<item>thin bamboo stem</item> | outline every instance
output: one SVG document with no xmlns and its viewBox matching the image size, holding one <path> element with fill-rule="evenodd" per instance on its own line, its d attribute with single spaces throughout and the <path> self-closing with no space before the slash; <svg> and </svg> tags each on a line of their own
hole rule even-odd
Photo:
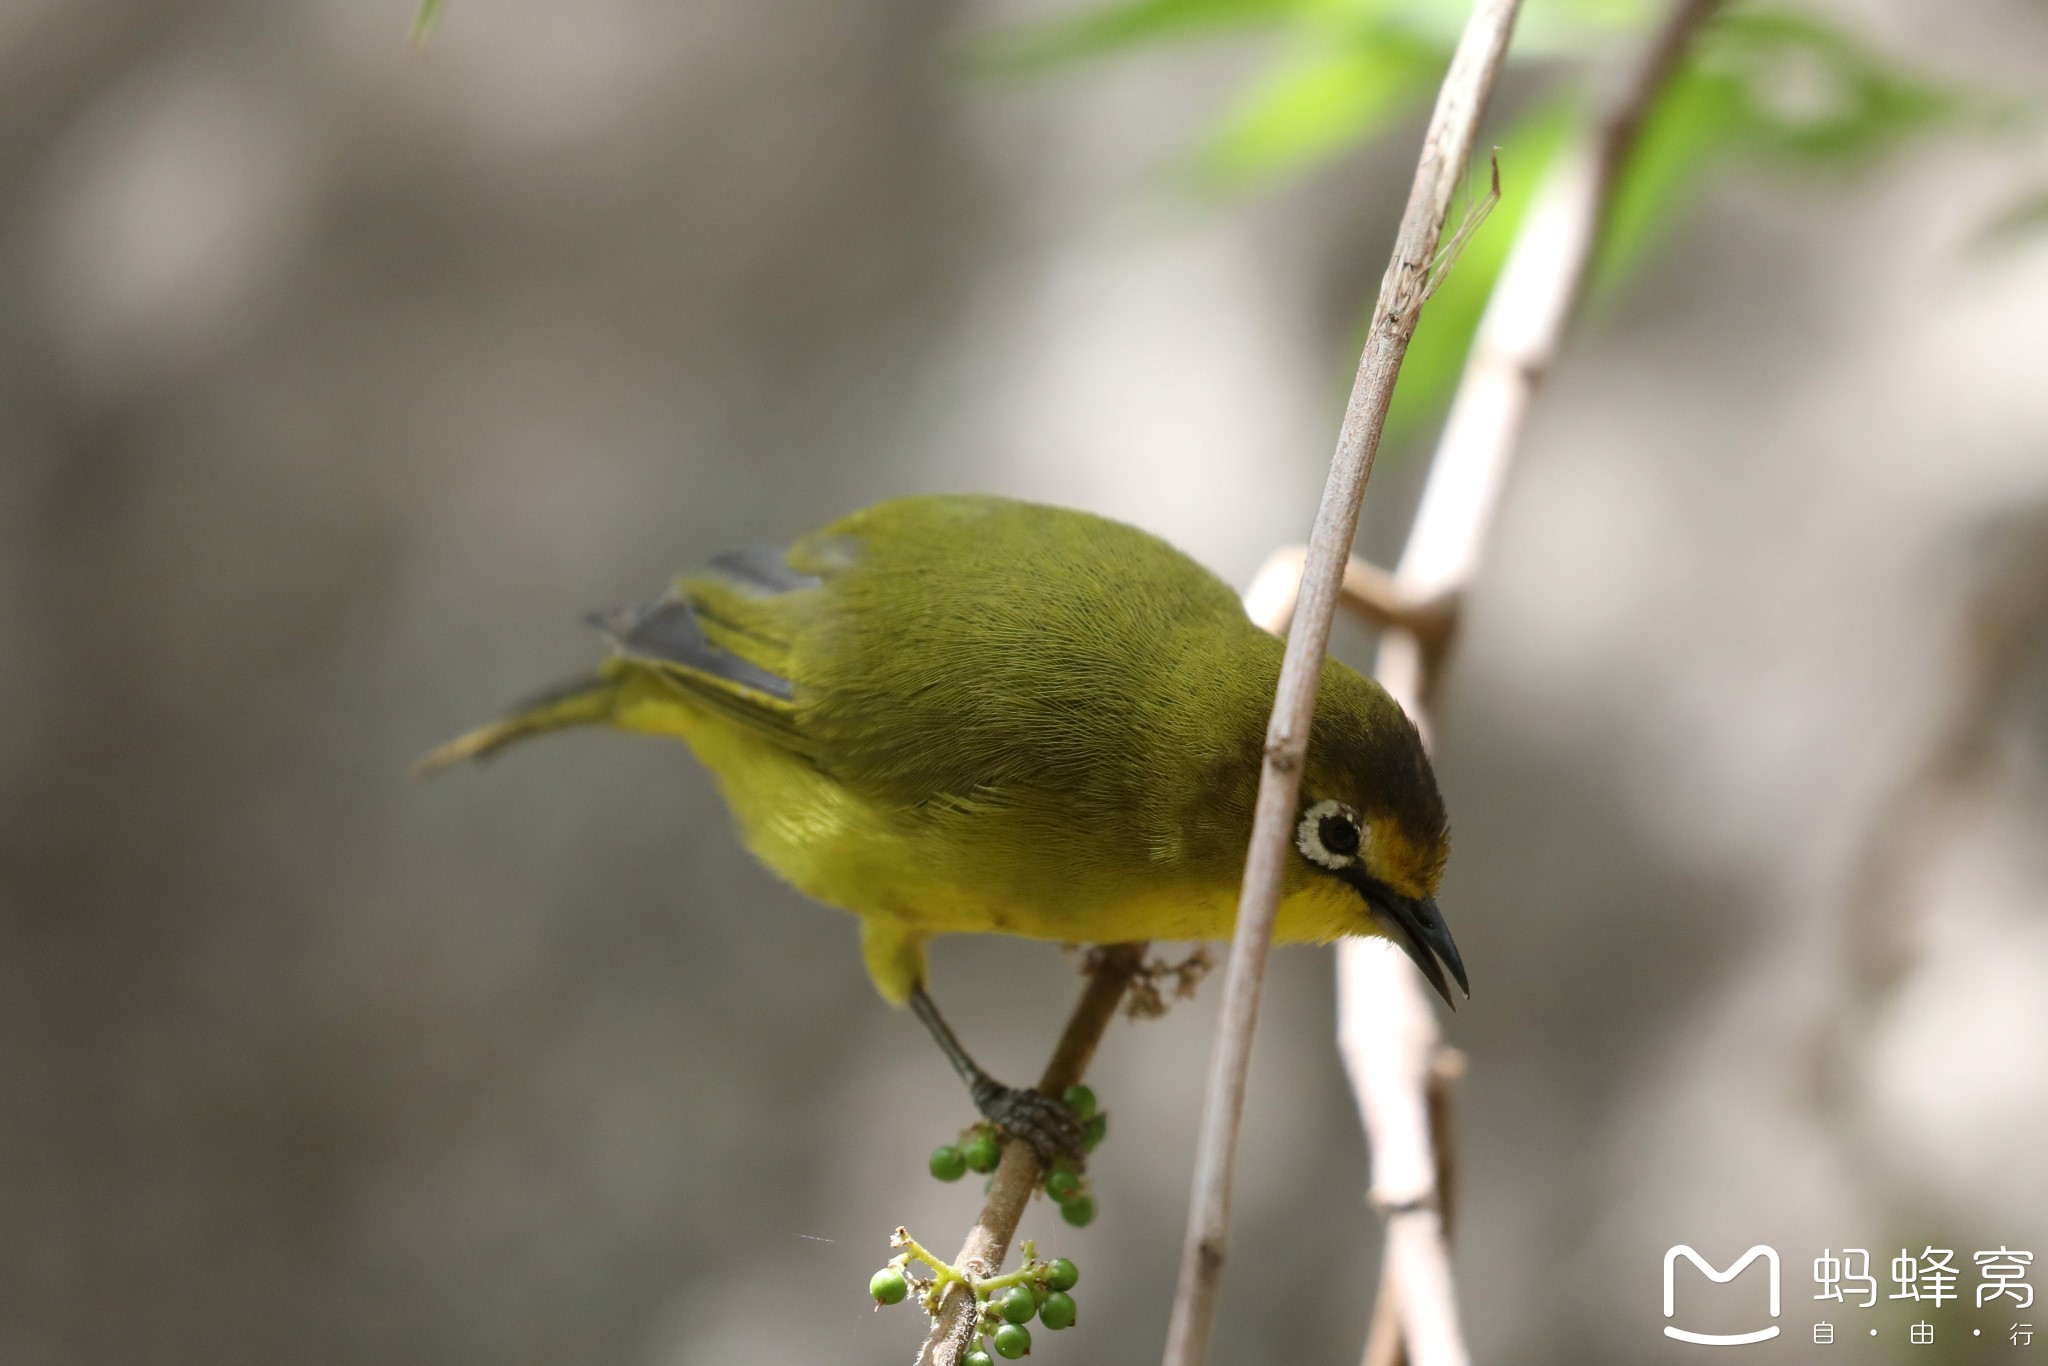
<svg viewBox="0 0 2048 1366">
<path fill-rule="evenodd" d="M 1206 1091 L 1177 1292 L 1164 1355 L 1165 1366 L 1197 1366 L 1206 1360 L 1227 1246 L 1232 1181 L 1253 1037 L 1319 680 L 1343 574 L 1398 371 L 1426 298 L 1451 202 L 1461 182 L 1520 6 L 1519 0 L 1477 0 L 1438 95 L 1390 262 L 1382 284 L 1309 543 L 1294 629 L 1289 635 L 1268 730 L 1254 822 Z"/>
</svg>

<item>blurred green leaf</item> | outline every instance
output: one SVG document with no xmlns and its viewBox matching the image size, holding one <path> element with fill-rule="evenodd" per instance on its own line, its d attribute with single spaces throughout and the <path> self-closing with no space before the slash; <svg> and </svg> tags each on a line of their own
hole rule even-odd
<svg viewBox="0 0 2048 1366">
<path fill-rule="evenodd" d="M 1278 174 L 1299 170 L 1366 141 L 1425 97 L 1439 78 L 1443 53 L 1405 35 L 1373 31 L 1341 46 L 1306 48 L 1270 71 L 1225 114 L 1192 157 L 1193 179 L 1207 189 L 1237 189 Z"/>
<path fill-rule="evenodd" d="M 1906 139 L 1973 112 L 1988 112 L 1988 104 L 1878 53 L 1840 26 L 1810 15 L 1774 8 L 1741 8 L 1728 13 L 1702 36 L 1696 63 L 1703 74 L 1729 77 L 1741 94 L 1740 101 L 1722 110 L 1734 135 L 1754 150 L 1814 165 L 1856 169 L 1897 148 Z"/>
<path fill-rule="evenodd" d="M 975 66 L 1008 73 L 1027 73 L 1085 59 L 1105 56 L 1151 42 L 1198 33 L 1271 24 L 1301 9 L 1305 0 L 1126 0 L 1061 19 L 1024 26 L 980 41 L 973 56 Z"/>
<path fill-rule="evenodd" d="M 1638 265 L 1718 161 L 1734 153 L 1759 154 L 1810 169 L 1859 170 L 1918 135 L 1973 114 L 1994 114 L 1994 105 L 1904 69 L 1829 24 L 1778 10 L 1735 9 L 1704 36 L 1698 54 L 1675 75 L 1647 119 L 1618 185 L 1597 269 L 1600 286 L 1610 287 Z M 1462 369 L 1466 351 L 1532 191 L 1574 119 L 1556 109 L 1514 133 L 1503 153 L 1503 202 L 1423 313 L 1389 416 L 1389 436 L 1408 434 L 1446 401 Z"/>
<path fill-rule="evenodd" d="M 1960 123 L 2009 121 L 2013 111 L 1877 50 L 1834 21 L 1779 5 L 1741 4 L 1717 16 L 1647 118 L 1619 185 L 1597 269 L 1603 287 L 1635 267 L 1718 161 L 1734 153 L 1823 172 L 1861 170 L 1924 134 Z M 1102 8 L 1010 34 L 988 46 L 996 65 L 1013 71 L 1096 57 L 1202 33 L 1264 29 L 1277 36 L 1273 55 L 1189 155 L 1189 180 L 1203 190 L 1237 190 L 1297 173 L 1373 139 L 1429 97 L 1468 14 L 1470 0 L 1114 0 Z M 1386 435 L 1396 443 L 1436 414 L 1457 380 L 1475 329 L 1530 198 L 1564 139 L 1585 116 L 1564 100 L 1550 99 L 1512 127 L 1500 152 L 1503 197 L 1423 311 L 1390 412 Z M 1531 0 L 1511 55 L 1554 79 L 1556 57 L 1613 59 L 1617 29 L 1639 32 L 1662 12 L 1664 0 Z M 2015 206 L 1991 233 L 2000 238 L 2048 225 L 2048 195 Z"/>
<path fill-rule="evenodd" d="M 1643 123 L 1634 150 L 1615 187 L 1596 272 L 1598 286 L 1607 288 L 1636 266 L 1701 181 L 1716 157 L 1735 147 L 1744 118 L 1745 96 L 1737 80 L 1705 72 L 1690 63 L 1675 74 Z"/>
<path fill-rule="evenodd" d="M 431 37 L 437 24 L 444 5 L 444 0 L 420 0 L 410 35 L 410 43 L 416 49 L 424 47 Z"/>
<path fill-rule="evenodd" d="M 1609 287 L 1634 267 L 1719 158 L 1738 152 L 1779 160 L 1804 168 L 1846 172 L 1864 169 L 1915 136 L 1960 119 L 1993 114 L 1992 102 L 1934 82 L 1886 59 L 1833 25 L 1782 10 L 1733 10 L 1703 36 L 1693 58 L 1671 80 L 1640 132 L 1634 153 L 1617 187 L 1599 268 L 1600 284 Z"/>
<path fill-rule="evenodd" d="M 978 65 L 1000 71 L 1029 72 L 1081 60 L 1109 56 L 1151 43 L 1223 31 L 1257 28 L 1278 29 L 1286 36 L 1291 65 L 1307 50 L 1342 47 L 1367 30 L 1404 34 L 1417 45 L 1412 56 L 1451 50 L 1469 17 L 1470 0 L 1119 0 L 1051 21 L 1020 26 L 979 43 Z M 1637 27 L 1656 6 L 1656 0 L 1535 0 L 1519 22 L 1514 51 L 1516 59 L 1584 53 L 1617 30 Z"/>
<path fill-rule="evenodd" d="M 1516 21 L 1509 61 L 1514 62 L 1588 56 L 1611 48 L 1615 34 L 1636 31 L 1663 9 L 1668 0 L 1528 0 Z M 1471 0 L 1380 0 L 1387 23 L 1403 27 L 1416 36 L 1433 40 L 1447 52 L 1454 47 L 1472 13 Z"/>
</svg>

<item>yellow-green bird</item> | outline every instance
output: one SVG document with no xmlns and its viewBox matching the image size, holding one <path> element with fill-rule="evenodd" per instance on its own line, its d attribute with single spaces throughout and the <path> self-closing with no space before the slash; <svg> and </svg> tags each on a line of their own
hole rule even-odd
<svg viewBox="0 0 2048 1366">
<path fill-rule="evenodd" d="M 734 550 L 677 579 L 661 598 L 593 615 L 614 649 L 599 669 L 432 753 L 421 766 L 435 769 L 550 730 L 596 724 L 681 738 L 712 772 L 753 854 L 807 895 L 860 916 L 866 969 L 887 1001 L 913 1007 L 964 1079 L 980 1112 L 1049 1155 L 1078 1151 L 1080 1128 L 1059 1101 L 994 1082 L 961 1047 L 927 994 L 926 941 L 939 933 L 999 933 L 1075 943 L 1228 938 L 1234 920 L 1282 643 L 1250 621 L 1228 585 L 1161 539 L 1097 515 L 988 496 L 916 496 L 884 502 L 781 546 Z M 1334 660 L 1323 669 L 1276 936 L 1286 942 L 1377 934 L 1396 940 L 1448 1002 L 1443 966 L 1468 990 L 1463 963 L 1434 901 L 1448 850 L 1446 812 L 1416 728 L 1378 684 Z"/>
</svg>

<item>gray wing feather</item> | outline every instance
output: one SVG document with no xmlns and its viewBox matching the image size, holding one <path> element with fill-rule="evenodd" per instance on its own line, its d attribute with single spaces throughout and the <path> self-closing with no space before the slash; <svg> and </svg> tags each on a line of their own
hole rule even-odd
<svg viewBox="0 0 2048 1366">
<path fill-rule="evenodd" d="M 768 545 L 753 545 L 725 552 L 713 558 L 708 567 L 735 585 L 762 594 L 772 595 L 820 587 L 822 579 L 796 571 L 787 564 L 785 548 Z"/>
<path fill-rule="evenodd" d="M 673 663 L 785 702 L 793 699 L 791 682 L 736 654 L 713 645 L 706 638 L 689 604 L 674 597 L 650 603 L 628 604 L 590 614 L 589 621 L 605 633 L 623 653 L 635 657 Z"/>
</svg>

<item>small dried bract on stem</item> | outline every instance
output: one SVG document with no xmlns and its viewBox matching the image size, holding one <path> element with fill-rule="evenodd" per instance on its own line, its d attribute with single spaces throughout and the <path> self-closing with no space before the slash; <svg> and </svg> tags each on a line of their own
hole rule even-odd
<svg viewBox="0 0 2048 1366">
<path fill-rule="evenodd" d="M 1181 960 L 1173 963 L 1161 958 L 1149 958 L 1139 966 L 1128 989 L 1124 1005 L 1125 1015 L 1133 1020 L 1158 1018 L 1164 1015 L 1174 1002 L 1194 999 L 1201 982 L 1216 968 L 1214 953 L 1207 944 L 1198 944 Z"/>
</svg>

